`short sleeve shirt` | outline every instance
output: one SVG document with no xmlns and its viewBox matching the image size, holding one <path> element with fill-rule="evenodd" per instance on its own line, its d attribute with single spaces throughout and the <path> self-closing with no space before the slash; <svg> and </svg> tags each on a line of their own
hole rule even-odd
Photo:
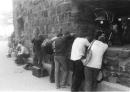
<svg viewBox="0 0 130 92">
<path fill-rule="evenodd" d="M 91 47 L 92 54 L 92 58 L 91 59 L 87 65 L 89 67 L 100 69 L 102 64 L 102 59 L 104 54 L 108 47 L 108 45 L 100 41 L 96 40 Z"/>
<path fill-rule="evenodd" d="M 82 57 L 83 55 L 84 57 L 86 49 L 90 44 L 87 38 L 81 38 L 79 37 L 75 39 L 72 46 L 71 53 L 71 60 L 76 61 L 76 60 L 80 60 Z"/>
</svg>

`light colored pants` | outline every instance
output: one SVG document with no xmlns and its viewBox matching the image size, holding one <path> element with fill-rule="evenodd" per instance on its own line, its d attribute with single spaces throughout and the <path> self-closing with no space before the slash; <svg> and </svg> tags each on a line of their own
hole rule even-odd
<svg viewBox="0 0 130 92">
<path fill-rule="evenodd" d="M 68 75 L 67 64 L 65 56 L 54 56 L 55 68 L 55 77 L 56 87 L 60 87 L 60 78 L 61 80 L 61 85 L 66 85 L 67 77 Z M 62 74 L 63 74 L 61 79 L 60 69 L 62 69 Z"/>
</svg>

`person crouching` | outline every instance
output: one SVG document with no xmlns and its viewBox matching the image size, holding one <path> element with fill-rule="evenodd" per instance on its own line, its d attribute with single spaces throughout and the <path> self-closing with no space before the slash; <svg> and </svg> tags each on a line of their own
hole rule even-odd
<svg viewBox="0 0 130 92">
<path fill-rule="evenodd" d="M 17 50 L 18 48 L 18 52 L 17 55 L 16 60 L 15 60 L 17 64 L 25 64 L 27 59 L 29 58 L 30 54 L 29 55 L 29 50 L 24 46 L 22 42 L 19 42 L 16 48 Z"/>
</svg>

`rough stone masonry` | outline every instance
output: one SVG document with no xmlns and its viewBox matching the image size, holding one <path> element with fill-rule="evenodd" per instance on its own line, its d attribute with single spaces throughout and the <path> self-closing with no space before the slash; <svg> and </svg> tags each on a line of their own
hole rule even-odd
<svg viewBox="0 0 130 92">
<path fill-rule="evenodd" d="M 32 49 L 31 43 L 31 39 L 33 34 L 33 30 L 35 27 L 39 27 L 41 35 L 42 34 L 47 34 L 51 36 L 52 37 L 54 33 L 57 33 L 61 27 L 63 31 L 63 32 L 68 31 L 78 34 L 79 31 L 82 30 L 86 30 L 86 26 L 89 25 L 94 24 L 94 14 L 92 8 L 94 7 L 91 7 L 85 2 L 90 0 L 13 0 L 14 8 L 13 15 L 14 19 L 14 23 L 15 39 L 17 40 L 22 39 L 25 41 L 25 45 L 29 48 Z M 124 48 L 126 49 L 119 48 L 115 49 L 111 48 L 109 48 L 105 57 L 106 57 L 104 63 L 105 63 L 104 76 L 105 76 L 104 80 L 111 82 L 122 84 L 130 87 L 130 49 Z M 93 31 L 89 31 L 88 34 L 92 36 L 92 38 L 95 32 Z"/>
</svg>

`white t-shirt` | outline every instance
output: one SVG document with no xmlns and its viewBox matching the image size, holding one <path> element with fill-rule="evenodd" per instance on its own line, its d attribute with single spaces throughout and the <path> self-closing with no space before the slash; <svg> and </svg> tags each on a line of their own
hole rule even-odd
<svg viewBox="0 0 130 92">
<path fill-rule="evenodd" d="M 29 54 L 29 52 L 27 48 L 20 44 L 18 44 L 18 48 L 19 46 L 21 50 L 18 52 L 18 55 L 25 54 Z"/>
<path fill-rule="evenodd" d="M 100 41 L 96 40 L 95 41 L 92 46 L 91 49 L 92 53 L 92 57 L 88 64 L 87 63 L 87 67 L 89 67 L 101 69 L 102 62 L 103 56 L 108 47 L 108 45 Z"/>
<path fill-rule="evenodd" d="M 88 47 L 90 44 L 87 38 L 81 38 L 79 37 L 75 39 L 72 46 L 71 55 L 71 60 L 76 61 L 76 60 L 80 60 L 82 56 L 84 56 L 85 55 L 86 47 Z"/>
</svg>

